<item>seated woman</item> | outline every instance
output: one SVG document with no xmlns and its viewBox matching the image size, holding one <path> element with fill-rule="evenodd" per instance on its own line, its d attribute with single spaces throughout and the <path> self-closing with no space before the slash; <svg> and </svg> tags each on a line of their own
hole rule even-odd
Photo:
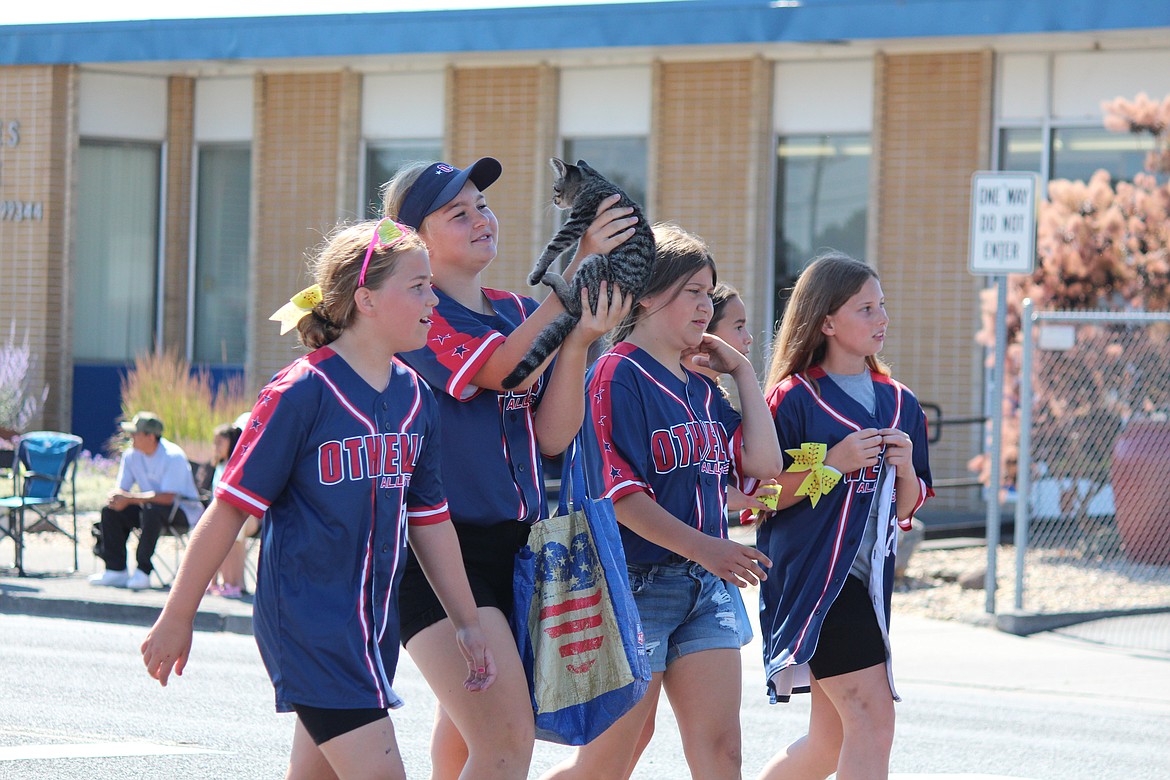
<svg viewBox="0 0 1170 780">
<path fill-rule="evenodd" d="M 252 516 L 248 516 L 229 552 L 207 590 L 209 594 L 235 599 L 241 598 L 245 592 L 244 573 L 245 575 L 246 540 L 258 533 L 260 526 L 260 519 Z M 230 457 L 242 433 L 241 420 L 237 419 L 234 423 L 219 425 L 214 432 L 214 472 L 210 488 L 213 493 L 223 475 Z"/>
</svg>

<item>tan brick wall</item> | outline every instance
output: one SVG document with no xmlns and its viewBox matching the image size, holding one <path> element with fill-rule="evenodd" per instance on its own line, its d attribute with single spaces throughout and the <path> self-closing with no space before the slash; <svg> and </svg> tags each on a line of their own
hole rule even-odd
<svg viewBox="0 0 1170 780">
<path fill-rule="evenodd" d="M 876 171 L 872 201 L 876 209 L 876 261 L 893 322 L 884 357 L 892 364 L 895 376 L 910 386 L 921 400 L 940 404 L 946 417 L 964 417 L 982 414 L 982 351 L 972 339 L 979 326 L 978 292 L 982 281 L 967 272 L 970 175 L 988 164 L 994 58 L 988 52 L 962 53 L 879 56 L 877 63 L 875 134 Z M 966 461 L 979 451 L 980 432 L 974 425 L 949 429 L 930 453 L 935 479 L 967 477 Z M 983 509 L 977 489 L 946 489 L 934 504 L 934 509 Z"/>
<path fill-rule="evenodd" d="M 163 305 L 163 345 L 185 355 L 190 263 L 193 259 L 189 252 L 192 214 L 193 123 L 194 119 L 194 79 L 173 76 L 168 81 L 168 120 L 166 158 L 163 162 L 166 173 L 166 191 L 164 199 L 164 218 L 166 228 L 163 243 L 163 266 L 164 282 Z"/>
<path fill-rule="evenodd" d="M 4 306 L 0 308 L 0 340 L 7 342 L 11 322 L 16 322 L 18 344 L 27 330 L 35 365 L 29 384 L 35 388 L 49 386 L 49 396 L 40 416 L 27 426 L 68 430 L 71 399 L 70 297 L 72 176 L 75 157 L 75 84 L 71 67 L 3 67 L 0 76 L 0 201 L 40 204 L 40 218 L 0 220 L 0 276 L 5 286 Z M 18 142 L 10 146 L 9 122 L 18 122 Z"/>
<path fill-rule="evenodd" d="M 250 278 L 250 345 L 246 381 L 249 390 L 259 389 L 275 372 L 303 352 L 293 334 L 278 336 L 278 326 L 267 318 L 296 292 L 311 283 L 306 261 L 340 219 L 351 218 L 356 190 L 356 157 L 360 80 L 351 71 L 313 74 L 263 74 L 258 76 L 253 172 L 252 264 Z"/>
<path fill-rule="evenodd" d="M 484 155 L 500 159 L 504 173 L 485 195 L 500 224 L 497 258 L 482 276 L 483 285 L 532 294 L 542 300 L 547 292 L 528 287 L 526 278 L 534 261 L 552 234 L 554 208 L 551 204 L 552 173 L 547 161 L 556 152 L 556 71 L 546 67 L 508 67 L 500 68 L 457 68 L 449 71 L 448 90 L 446 155 L 451 163 L 462 168 Z"/>
<path fill-rule="evenodd" d="M 769 329 L 764 321 L 768 270 L 767 237 L 770 224 L 771 87 L 772 69 L 765 61 L 754 60 L 660 63 L 655 67 L 651 178 L 654 182 L 650 213 L 655 221 L 671 221 L 707 240 L 717 264 L 720 279 L 738 288 L 743 295 L 754 335 L 760 337 Z M 763 338 L 752 357 L 761 368 Z"/>
</svg>

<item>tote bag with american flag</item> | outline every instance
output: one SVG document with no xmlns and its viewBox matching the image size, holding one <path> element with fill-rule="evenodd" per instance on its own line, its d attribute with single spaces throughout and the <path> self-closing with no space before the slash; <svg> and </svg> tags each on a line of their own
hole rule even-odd
<svg viewBox="0 0 1170 780">
<path fill-rule="evenodd" d="M 635 705 L 647 691 L 650 673 L 641 624 L 627 578 L 625 557 L 611 501 L 588 499 L 576 443 L 566 455 L 558 514 L 533 525 L 527 545 L 517 555 L 514 577 L 513 629 L 528 677 L 538 738 L 570 746 L 588 743 Z"/>
</svg>

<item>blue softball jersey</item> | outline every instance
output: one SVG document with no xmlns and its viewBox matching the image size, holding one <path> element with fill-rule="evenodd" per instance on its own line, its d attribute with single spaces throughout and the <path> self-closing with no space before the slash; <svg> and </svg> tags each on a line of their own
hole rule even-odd
<svg viewBox="0 0 1170 780">
<path fill-rule="evenodd" d="M 264 520 L 257 588 L 254 605 L 254 634 L 275 690 L 277 711 L 290 711 L 293 704 L 339 709 L 396 707 L 402 704 L 392 687 L 399 650 L 399 624 L 396 592 L 406 554 L 408 525 L 426 525 L 450 520 L 439 473 L 437 405 L 429 389 L 406 365 L 394 360 L 388 386 L 380 393 L 370 386 L 328 345 L 307 354 L 277 374 L 261 393 L 215 493 L 216 497 Z"/>
<path fill-rule="evenodd" d="M 426 347 L 400 355 L 435 391 L 443 423 L 441 444 L 443 479 L 453 519 L 462 524 L 488 526 L 507 521 L 534 522 L 547 515 L 541 458 L 536 438 L 534 416 L 547 383 L 548 369 L 529 390 L 501 391 L 476 387 L 471 380 L 506 339 L 539 305 L 534 299 L 483 287 L 482 292 L 491 302 L 495 313 L 485 314 L 470 310 L 435 287 L 439 302 L 432 316 L 432 325 Z"/>
<path fill-rule="evenodd" d="M 739 487 L 738 457 L 742 444 L 739 415 L 712 380 L 688 369 L 684 382 L 647 353 L 627 342 L 620 342 L 598 359 L 587 375 L 586 422 L 583 428 L 586 474 L 590 495 L 617 500 L 633 492 L 645 492 L 671 515 L 712 537 L 727 538 L 726 491 L 729 481 Z M 620 528 L 628 564 L 657 564 L 677 559 L 674 553 L 641 537 L 624 527 Z"/>
<path fill-rule="evenodd" d="M 813 507 L 807 498 L 775 514 L 757 528 L 757 547 L 774 562 L 760 590 L 760 620 L 765 668 L 771 700 L 787 701 L 791 692 L 808 690 L 807 663 L 815 651 L 823 618 L 840 592 L 859 551 L 872 504 L 877 500 L 877 541 L 871 555 L 872 565 L 868 588 L 885 640 L 891 693 L 897 699 L 890 670 L 888 633 L 897 527 L 892 468 L 883 467 L 884 447 L 878 465 L 844 475 L 840 483 Z M 867 428 L 898 428 L 912 437 L 913 461 L 920 491 L 915 511 L 932 495 L 925 415 L 911 390 L 889 377 L 874 371 L 875 409 L 873 414 L 840 388 L 818 367 L 787 378 L 770 391 L 767 397 L 782 450 L 799 449 L 802 443 L 825 443 L 829 449 L 855 431 Z M 786 468 L 793 458 L 785 452 Z"/>
</svg>

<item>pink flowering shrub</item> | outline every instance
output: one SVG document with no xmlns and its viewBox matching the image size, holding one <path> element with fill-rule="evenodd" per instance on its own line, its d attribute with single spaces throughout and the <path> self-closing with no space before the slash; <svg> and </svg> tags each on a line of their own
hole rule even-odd
<svg viewBox="0 0 1170 780">
<path fill-rule="evenodd" d="M 1031 298 L 1037 310 L 1162 311 L 1170 310 L 1170 190 L 1165 179 L 1170 170 L 1170 95 L 1158 102 L 1141 93 L 1132 101 L 1120 98 L 1102 103 L 1105 127 L 1113 131 L 1152 134 L 1156 143 L 1133 182 L 1113 183 L 1107 170 L 1098 170 L 1088 181 L 1052 180 L 1037 212 L 1037 268 L 1033 274 L 1008 276 L 1003 413 L 1003 483 L 1015 484 L 1019 431 L 1019 380 L 1023 300 Z M 1079 377 L 1062 392 L 1039 392 L 1035 399 L 1034 440 L 1053 443 L 1053 452 L 1035 454 L 1055 474 L 1060 474 L 1061 447 L 1100 452 L 1106 456 L 1121 425 L 1133 415 L 1163 414 L 1170 410 L 1170 389 L 1157 382 L 1144 382 L 1127 367 L 1133 365 L 1170 365 L 1170 332 L 1158 325 L 1143 327 L 1141 335 L 1121 328 L 1081 325 L 1076 351 L 1046 359 L 1068 362 L 1058 368 L 1063 375 Z M 982 345 L 994 347 L 997 291 L 990 287 L 981 293 L 982 327 L 975 339 Z M 986 453 L 972 459 L 970 466 L 988 482 L 991 464 Z M 1091 441 L 1063 436 L 1063 432 L 1094 430 Z M 1091 416 L 1094 425 L 1082 425 Z"/>
</svg>

